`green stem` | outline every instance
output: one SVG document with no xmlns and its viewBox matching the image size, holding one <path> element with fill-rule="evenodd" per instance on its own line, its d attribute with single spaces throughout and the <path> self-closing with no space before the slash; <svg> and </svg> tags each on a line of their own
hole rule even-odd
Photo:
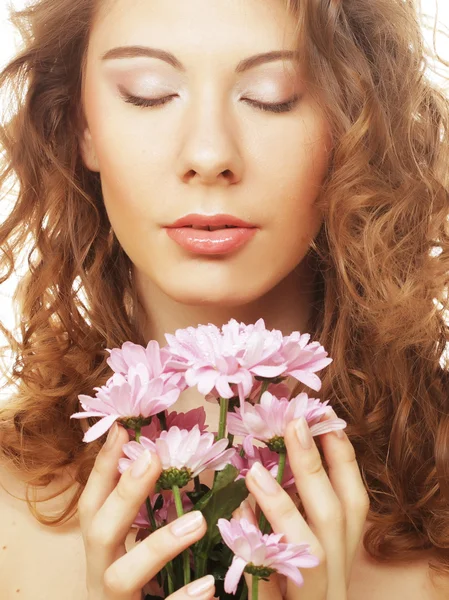
<svg viewBox="0 0 449 600">
<path fill-rule="evenodd" d="M 226 428 L 226 424 L 228 408 L 228 402 L 229 402 L 227 398 L 220 398 L 220 418 L 218 432 L 217 441 L 225 437 Z"/>
<path fill-rule="evenodd" d="M 226 427 L 229 399 L 220 397 L 220 412 L 218 432 L 217 437 L 215 441 L 217 441 L 224 438 L 226 434 Z M 214 484 L 215 484 L 218 474 L 215 470 L 214 477 Z"/>
<path fill-rule="evenodd" d="M 258 401 L 260 404 L 260 400 L 263 394 L 267 389 L 270 383 L 270 381 L 265 379 L 262 382 L 261 390 Z"/>
<path fill-rule="evenodd" d="M 145 501 L 148 516 L 151 526 L 153 533 L 159 527 L 157 527 L 152 506 L 151 505 L 151 501 L 148 496 Z M 166 576 L 168 577 L 169 585 L 170 587 L 170 572 L 172 572 L 172 563 L 170 562 L 164 567 L 163 571 L 166 570 Z M 135 432 L 135 441 L 139 442 L 141 435 L 141 427 L 136 427 Z M 157 580 L 159 585 L 162 586 L 162 580 L 160 572 L 157 575 Z"/>
<path fill-rule="evenodd" d="M 246 581 L 244 578 L 243 585 L 239 600 L 246 600 L 248 595 L 248 587 L 246 583 Z"/>
<path fill-rule="evenodd" d="M 252 600 L 258 600 L 258 587 L 259 577 L 258 577 L 254 575 L 252 577 Z"/>
<path fill-rule="evenodd" d="M 184 581 L 184 585 L 190 584 L 190 564 L 189 549 L 185 549 L 182 554 L 183 559 Z M 172 490 L 178 518 L 184 514 L 183 508 L 180 491 L 178 485 L 173 485 Z"/>
<path fill-rule="evenodd" d="M 284 473 L 286 462 L 286 451 L 284 451 L 279 453 L 279 459 L 278 470 L 276 478 L 276 481 L 281 485 Z M 259 529 L 264 533 L 268 533 L 271 528 L 264 514 L 262 512 L 259 520 Z"/>
<path fill-rule="evenodd" d="M 194 486 L 195 492 L 200 493 L 201 491 L 201 489 L 200 484 L 201 486 L 199 475 L 195 477 L 194 478 Z"/>
</svg>

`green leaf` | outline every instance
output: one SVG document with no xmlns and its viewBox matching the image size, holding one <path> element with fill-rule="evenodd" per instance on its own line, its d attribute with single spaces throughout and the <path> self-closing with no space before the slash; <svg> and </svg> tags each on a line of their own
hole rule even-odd
<svg viewBox="0 0 449 600">
<path fill-rule="evenodd" d="M 199 500 L 197 501 L 192 510 L 203 510 L 210 500 L 215 493 L 232 483 L 239 474 L 239 470 L 230 463 L 222 470 L 217 472 L 217 476 L 212 488 Z"/>
<path fill-rule="evenodd" d="M 186 492 L 186 494 L 193 504 L 197 503 L 204 495 L 210 491 L 209 487 L 203 483 L 201 483 L 200 486 L 200 490 L 198 491 L 194 490 Z"/>
<path fill-rule="evenodd" d="M 206 505 L 202 510 L 203 515 L 207 523 L 207 533 L 195 544 L 195 554 L 202 554 L 207 555 L 211 547 L 221 541 L 221 536 L 217 524 L 218 518 L 230 519 L 233 512 L 249 494 L 244 478 L 234 482 L 229 471 L 220 482 L 217 481 L 217 486 L 212 489 L 212 493 Z M 231 483 L 228 482 L 231 478 Z"/>
<path fill-rule="evenodd" d="M 163 600 L 163 597 L 153 595 L 149 594 L 146 594 L 144 600 Z"/>
</svg>

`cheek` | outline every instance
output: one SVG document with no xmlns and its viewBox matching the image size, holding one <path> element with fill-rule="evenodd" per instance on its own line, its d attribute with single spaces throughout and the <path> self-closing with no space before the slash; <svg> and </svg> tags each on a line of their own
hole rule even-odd
<svg viewBox="0 0 449 600">
<path fill-rule="evenodd" d="M 276 234 L 282 242 L 284 247 L 289 246 L 300 254 L 306 245 L 307 248 L 319 231 L 323 218 L 322 211 L 317 208 L 316 201 L 322 189 L 323 181 L 329 167 L 329 159 L 330 137 L 323 121 L 313 122 L 309 121 L 308 126 L 304 127 L 287 141 L 283 154 L 284 160 L 279 161 L 277 182 L 276 203 L 277 208 L 274 219 Z"/>
</svg>

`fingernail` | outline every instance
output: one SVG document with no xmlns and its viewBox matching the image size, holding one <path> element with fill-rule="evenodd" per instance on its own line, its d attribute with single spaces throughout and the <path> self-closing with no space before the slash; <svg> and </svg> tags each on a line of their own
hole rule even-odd
<svg viewBox="0 0 449 600">
<path fill-rule="evenodd" d="M 301 417 L 296 424 L 296 432 L 298 440 L 303 449 L 308 450 L 312 449 L 313 443 L 313 439 L 308 425 L 304 417 Z"/>
<path fill-rule="evenodd" d="M 194 531 L 200 527 L 203 522 L 204 518 L 200 511 L 194 511 L 184 515 L 172 523 L 171 530 L 176 536 L 183 536 Z"/>
<path fill-rule="evenodd" d="M 344 439 L 345 435 L 347 435 L 343 432 L 344 431 L 340 429 L 338 430 L 334 430 L 335 435 L 340 439 Z M 330 418 L 334 418 L 337 419 L 338 417 L 334 410 L 332 408 L 329 413 Z"/>
<path fill-rule="evenodd" d="M 248 521 L 252 522 L 254 519 L 254 515 L 251 507 L 247 499 L 243 500 L 240 506 L 241 512 L 242 517 L 247 519 Z"/>
<path fill-rule="evenodd" d="M 273 477 L 263 466 L 260 462 L 254 462 L 249 472 L 263 492 L 269 495 L 273 495 L 277 493 L 279 489 L 279 485 Z"/>
<path fill-rule="evenodd" d="M 146 472 L 149 467 L 151 463 L 151 454 L 149 450 L 145 449 L 142 453 L 133 463 L 131 469 L 131 476 L 134 478 L 138 478 L 142 476 Z"/>
<path fill-rule="evenodd" d="M 211 590 L 215 584 L 215 580 L 213 576 L 209 574 L 202 578 L 191 583 L 187 588 L 187 594 L 192 597 L 199 596 L 211 591 Z"/>
<path fill-rule="evenodd" d="M 345 433 L 342 429 L 337 429 L 339 430 L 334 430 L 334 432 L 339 439 L 344 439 L 346 434 Z"/>
<path fill-rule="evenodd" d="M 118 430 L 118 426 L 116 422 L 114 422 L 108 433 L 108 435 L 106 441 L 103 446 L 105 450 L 108 450 L 112 448 L 117 438 Z"/>
</svg>

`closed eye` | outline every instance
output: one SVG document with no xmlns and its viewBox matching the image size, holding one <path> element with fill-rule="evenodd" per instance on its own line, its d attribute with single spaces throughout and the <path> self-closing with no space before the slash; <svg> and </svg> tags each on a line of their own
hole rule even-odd
<svg viewBox="0 0 449 600">
<path fill-rule="evenodd" d="M 299 100 L 299 96 L 297 95 L 287 102 L 274 104 L 262 103 L 249 99 L 243 99 L 248 103 L 258 109 L 266 112 L 281 113 L 290 111 L 295 107 Z M 168 103 L 173 98 L 177 95 L 173 95 L 155 99 L 142 98 L 124 93 L 122 95 L 125 102 L 129 103 L 142 108 L 149 108 L 161 106 Z"/>
</svg>

